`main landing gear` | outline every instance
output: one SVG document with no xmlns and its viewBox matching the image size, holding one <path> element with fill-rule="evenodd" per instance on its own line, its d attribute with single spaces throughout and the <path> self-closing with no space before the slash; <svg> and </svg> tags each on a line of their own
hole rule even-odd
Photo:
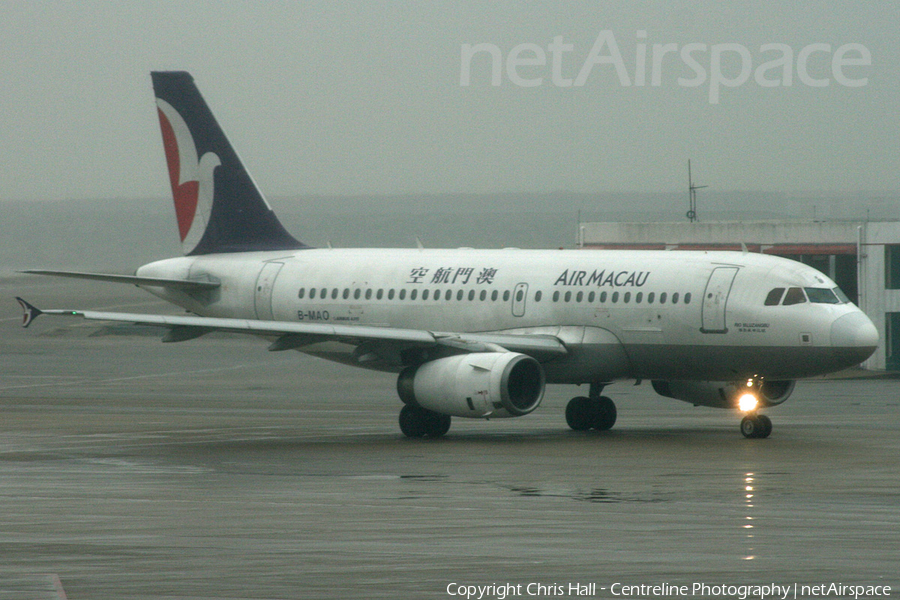
<svg viewBox="0 0 900 600">
<path fill-rule="evenodd" d="M 572 430 L 581 431 L 592 429 L 603 431 L 609 430 L 614 426 L 617 416 L 616 406 L 610 398 L 600 395 L 604 386 L 600 383 L 594 383 L 590 384 L 589 396 L 574 397 L 567 405 L 565 414 L 567 423 Z"/>
<path fill-rule="evenodd" d="M 399 425 L 402 432 L 408 438 L 440 438 L 449 431 L 452 417 L 416 406 L 406 405 L 401 409 L 399 416 Z"/>
<path fill-rule="evenodd" d="M 740 424 L 741 433 L 747 438 L 767 438 L 771 433 L 773 428 L 772 421 L 765 415 L 760 415 L 753 413 L 744 416 Z"/>
</svg>

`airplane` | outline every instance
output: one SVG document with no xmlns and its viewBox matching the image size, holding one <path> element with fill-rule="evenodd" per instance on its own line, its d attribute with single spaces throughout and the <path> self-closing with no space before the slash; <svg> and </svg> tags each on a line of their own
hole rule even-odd
<svg viewBox="0 0 900 600">
<path fill-rule="evenodd" d="M 188 72 L 151 73 L 183 255 L 141 266 L 133 275 L 41 270 L 21 272 L 135 285 L 189 312 L 182 316 L 134 314 L 70 309 L 40 310 L 19 297 L 25 327 L 41 314 L 76 316 L 89 320 L 131 323 L 165 328 L 164 342 L 183 342 L 217 330 L 247 334 L 269 340 L 269 351 L 293 350 L 354 366 L 396 373 L 401 433 L 410 438 L 439 438 L 449 431 L 452 417 L 483 419 L 522 417 L 539 408 L 547 384 L 588 384 L 588 394 L 569 401 L 564 412 L 568 426 L 575 431 L 612 429 L 618 415 L 614 401 L 602 393 L 606 386 L 619 380 L 649 381 L 658 394 L 697 405 L 741 411 L 740 431 L 746 438 L 765 438 L 772 432 L 772 421 L 759 410 L 787 401 L 798 379 L 830 373 L 857 365 L 873 354 L 879 339 L 874 325 L 825 274 L 798 262 L 764 254 L 734 251 L 451 249 L 345 249 L 308 247 L 285 230 L 220 127 Z"/>
</svg>

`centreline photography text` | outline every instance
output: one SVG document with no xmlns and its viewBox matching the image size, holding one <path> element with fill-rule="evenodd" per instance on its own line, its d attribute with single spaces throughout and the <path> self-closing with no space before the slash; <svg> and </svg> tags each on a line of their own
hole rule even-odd
<svg viewBox="0 0 900 600">
<path fill-rule="evenodd" d="M 890 585 L 846 584 L 839 582 L 806 583 L 730 584 L 699 582 L 687 584 L 639 584 L 615 582 L 611 584 L 599 584 L 595 582 L 545 583 L 536 582 L 515 584 L 511 583 L 471 584 L 452 582 L 446 586 L 446 593 L 450 597 L 472 600 L 502 600 L 533 597 L 582 598 L 716 598 L 746 600 L 766 600 L 770 599 L 791 600 L 827 598 L 889 598 L 893 593 Z"/>
</svg>

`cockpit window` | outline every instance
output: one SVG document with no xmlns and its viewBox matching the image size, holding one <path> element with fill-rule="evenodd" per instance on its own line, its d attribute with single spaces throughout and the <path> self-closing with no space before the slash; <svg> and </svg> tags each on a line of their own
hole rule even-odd
<svg viewBox="0 0 900 600">
<path fill-rule="evenodd" d="M 839 287 L 837 287 L 833 289 L 833 290 L 842 303 L 851 303 L 850 299 L 846 295 Z"/>
<path fill-rule="evenodd" d="M 840 304 L 840 300 L 830 288 L 811 288 L 809 287 L 804 289 L 811 303 L 835 304 Z"/>
<path fill-rule="evenodd" d="M 779 304 L 786 288 L 775 288 L 770 291 L 765 300 L 765 306 L 775 306 Z"/>
<path fill-rule="evenodd" d="M 786 306 L 798 304 L 806 302 L 806 297 L 802 288 L 797 287 L 793 287 L 788 289 L 787 293 L 782 304 Z"/>
</svg>

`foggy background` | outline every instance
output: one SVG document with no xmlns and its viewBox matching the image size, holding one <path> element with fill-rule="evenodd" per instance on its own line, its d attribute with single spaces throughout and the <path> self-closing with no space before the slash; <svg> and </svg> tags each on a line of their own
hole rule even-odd
<svg viewBox="0 0 900 600">
<path fill-rule="evenodd" d="M 144 262 L 180 253 L 149 74 L 151 70 L 188 70 L 287 228 L 308 244 L 344 246 L 414 246 L 417 234 L 427 246 L 546 247 L 573 246 L 579 214 L 583 220 L 682 220 L 688 204 L 686 162 L 691 158 L 695 183 L 711 187 L 699 192 L 700 220 L 765 218 L 890 219 L 900 217 L 900 51 L 895 37 L 899 13 L 895 1 L 787 4 L 780 2 L 558 2 L 548 5 L 503 1 L 473 4 L 428 0 L 384 2 L 3 2 L 0 7 L 0 274 L 19 268 L 80 268 L 130 270 Z M 719 104 L 710 104 L 708 86 L 684 87 L 677 79 L 693 76 L 676 54 L 664 61 L 660 86 L 622 86 L 612 65 L 596 65 L 584 87 L 560 87 L 552 83 L 550 64 L 519 67 L 519 75 L 544 81 L 531 89 L 513 84 L 504 67 L 500 86 L 491 85 L 490 59 L 485 55 L 473 61 L 471 85 L 460 86 L 462 44 L 492 44 L 506 57 L 520 43 L 546 48 L 558 35 L 574 49 L 564 55 L 560 74 L 574 79 L 603 30 L 612 32 L 633 81 L 638 44 L 741 44 L 751 52 L 754 69 L 774 55 L 759 52 L 761 44 L 788 44 L 796 55 L 808 44 L 862 44 L 871 54 L 871 65 L 845 68 L 850 77 L 869 79 L 863 87 L 849 88 L 834 82 L 827 53 L 810 55 L 810 75 L 831 80 L 827 88 L 802 85 L 794 67 L 792 85 L 764 88 L 753 82 L 721 90 Z M 721 70 L 732 77 L 740 66 L 726 59 Z M 696 55 L 709 70 L 709 52 Z"/>
</svg>

